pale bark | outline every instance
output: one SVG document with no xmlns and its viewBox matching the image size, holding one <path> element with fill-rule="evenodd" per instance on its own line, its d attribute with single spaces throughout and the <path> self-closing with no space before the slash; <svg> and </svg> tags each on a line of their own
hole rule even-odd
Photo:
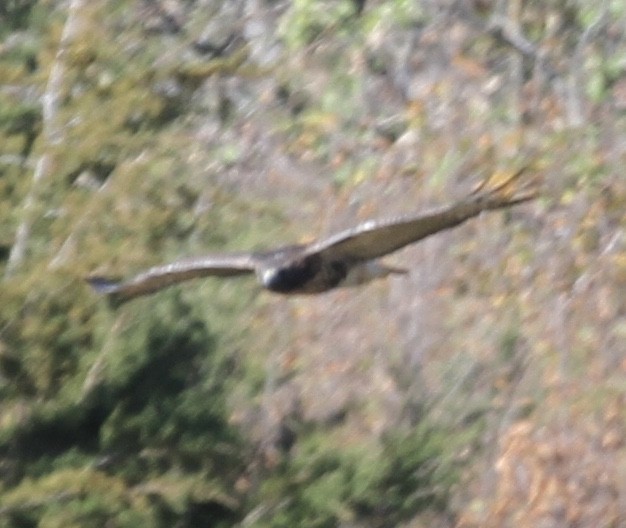
<svg viewBox="0 0 626 528">
<path fill-rule="evenodd" d="M 64 131 L 57 118 L 59 103 L 63 87 L 63 81 L 67 70 L 66 57 L 69 48 L 79 32 L 80 22 L 80 13 L 85 4 L 85 0 L 71 0 L 68 9 L 68 14 L 59 45 L 42 98 L 42 153 L 36 164 L 33 174 L 32 187 L 25 198 L 22 208 L 22 219 L 16 230 L 15 239 L 10 252 L 5 271 L 5 278 L 12 276 L 22 265 L 26 257 L 35 216 L 37 203 L 41 185 L 50 174 L 53 165 L 52 147 L 62 142 Z"/>
</svg>

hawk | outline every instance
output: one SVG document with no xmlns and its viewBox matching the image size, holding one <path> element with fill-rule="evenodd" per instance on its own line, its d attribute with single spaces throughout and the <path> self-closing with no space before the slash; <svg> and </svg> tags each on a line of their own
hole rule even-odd
<svg viewBox="0 0 626 528">
<path fill-rule="evenodd" d="M 524 168 L 501 183 L 490 185 L 490 177 L 485 180 L 468 196 L 454 204 L 414 215 L 367 222 L 308 244 L 289 245 L 265 251 L 215 254 L 180 260 L 164 265 L 153 267 L 127 280 L 118 281 L 100 276 L 91 276 L 86 279 L 96 291 L 107 296 L 114 305 L 148 294 L 187 280 L 204 277 L 233 277 L 254 274 L 263 288 L 281 294 L 316 294 L 342 286 L 353 286 L 393 274 L 405 274 L 408 270 L 389 266 L 379 261 L 379 258 L 436 233 L 459 225 L 484 211 L 505 208 L 536 198 L 536 193 L 527 186 L 517 188 L 516 182 Z"/>
</svg>

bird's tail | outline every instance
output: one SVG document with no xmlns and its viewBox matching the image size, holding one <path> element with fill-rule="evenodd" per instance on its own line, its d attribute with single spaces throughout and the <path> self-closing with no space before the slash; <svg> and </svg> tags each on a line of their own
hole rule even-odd
<svg viewBox="0 0 626 528">
<path fill-rule="evenodd" d="M 373 280 L 386 277 L 390 275 L 401 274 L 405 274 L 410 273 L 408 269 L 388 265 L 378 260 L 369 261 L 363 262 L 352 267 L 342 285 L 344 287 L 350 287 L 359 286 Z"/>
</svg>

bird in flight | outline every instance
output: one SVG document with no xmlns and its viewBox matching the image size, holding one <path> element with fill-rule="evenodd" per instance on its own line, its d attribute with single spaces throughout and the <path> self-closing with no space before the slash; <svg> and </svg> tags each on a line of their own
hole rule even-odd
<svg viewBox="0 0 626 528">
<path fill-rule="evenodd" d="M 520 175 L 524 172 L 523 168 L 502 182 L 491 184 L 489 177 L 478 185 L 471 194 L 456 203 L 416 215 L 369 221 L 355 227 L 307 244 L 289 245 L 265 251 L 215 254 L 180 260 L 164 265 L 153 267 L 127 280 L 119 281 L 100 276 L 91 276 L 86 279 L 96 291 L 107 296 L 114 306 L 135 298 L 152 293 L 181 282 L 202 277 L 231 277 L 254 274 L 263 288 L 281 294 L 315 294 L 343 286 L 353 286 L 393 274 L 405 274 L 408 270 L 389 266 L 379 261 L 379 258 L 436 233 L 459 225 L 484 211 L 510 207 L 535 198 L 537 193 L 527 185 L 517 186 Z"/>
</svg>

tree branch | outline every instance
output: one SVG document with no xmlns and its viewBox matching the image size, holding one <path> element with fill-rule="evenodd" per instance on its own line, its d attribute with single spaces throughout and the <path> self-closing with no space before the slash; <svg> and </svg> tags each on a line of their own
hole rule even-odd
<svg viewBox="0 0 626 528">
<path fill-rule="evenodd" d="M 22 219 L 16 231 L 15 239 L 10 252 L 5 271 L 5 278 L 11 277 L 22 265 L 26 256 L 32 228 L 35 218 L 35 213 L 40 186 L 50 173 L 53 165 L 49 147 L 59 144 L 63 139 L 63 129 L 57 121 L 58 108 L 64 79 L 66 72 L 66 57 L 69 47 L 76 37 L 79 27 L 79 14 L 86 0 L 71 0 L 68 9 L 68 14 L 59 45 L 42 98 L 42 131 L 44 143 L 43 152 L 34 169 L 32 185 L 23 203 Z"/>
</svg>

